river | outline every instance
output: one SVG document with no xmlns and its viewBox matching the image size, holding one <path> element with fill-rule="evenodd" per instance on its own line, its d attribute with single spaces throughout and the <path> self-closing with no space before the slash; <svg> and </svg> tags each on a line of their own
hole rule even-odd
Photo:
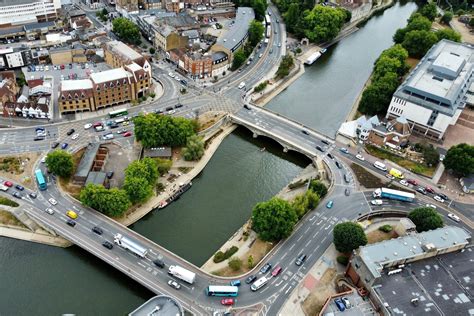
<svg viewBox="0 0 474 316">
<path fill-rule="evenodd" d="M 155 211 L 134 225 L 133 229 L 199 266 L 248 219 L 255 203 L 270 198 L 299 173 L 308 161 L 301 156 L 284 154 L 280 146 L 264 138 L 253 139 L 248 131 L 239 128 L 223 142 L 203 172 L 193 183 L 193 187 L 177 201 L 162 211 Z M 78 247 L 63 249 L 0 237 L 0 315 L 56 315 L 64 313 L 75 313 L 83 315 L 122 315 L 129 312 L 150 297 L 152 293 Z M 268 104 L 269 108 L 299 121 L 324 133 L 333 135 L 347 115 L 354 101 L 371 72 L 373 63 L 381 51 L 391 46 L 391 36 L 397 28 L 404 26 L 408 17 L 416 8 L 415 3 L 397 4 L 371 19 L 358 31 L 332 47 L 291 86 Z M 260 147 L 266 147 L 265 151 L 260 151 Z"/>
</svg>

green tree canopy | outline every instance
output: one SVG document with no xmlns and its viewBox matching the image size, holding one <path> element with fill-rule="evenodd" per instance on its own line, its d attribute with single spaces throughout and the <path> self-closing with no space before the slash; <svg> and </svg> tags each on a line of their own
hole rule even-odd
<svg viewBox="0 0 474 316">
<path fill-rule="evenodd" d="M 449 149 L 443 161 L 446 168 L 452 170 L 457 174 L 463 176 L 467 176 L 474 173 L 474 146 L 463 143 L 453 146 Z"/>
<path fill-rule="evenodd" d="M 434 21 L 437 16 L 437 8 L 435 3 L 426 3 L 419 11 L 419 13 L 430 20 L 430 21 Z"/>
<path fill-rule="evenodd" d="M 399 84 L 398 74 L 389 72 L 367 87 L 362 94 L 361 99 L 359 103 L 359 111 L 364 114 L 373 115 L 382 113 L 386 112 L 391 100 L 392 96 Z"/>
<path fill-rule="evenodd" d="M 280 63 L 279 67 L 276 73 L 276 78 L 279 79 L 287 76 L 294 65 L 294 61 L 292 56 L 290 55 L 284 55 Z"/>
<path fill-rule="evenodd" d="M 311 190 L 307 190 L 305 193 L 297 196 L 295 198 L 291 203 L 291 205 L 295 211 L 298 217 L 298 218 L 302 218 L 307 212 L 313 209 L 318 205 L 319 201 L 319 197 L 316 193 Z"/>
<path fill-rule="evenodd" d="M 442 29 L 435 32 L 436 35 L 438 40 L 439 41 L 443 39 L 447 39 L 456 42 L 461 42 L 461 35 L 457 32 L 451 29 L 445 28 L 446 29 Z"/>
<path fill-rule="evenodd" d="M 346 21 L 348 17 L 346 10 L 339 8 L 335 8 L 328 6 L 317 5 L 310 11 L 304 11 L 305 36 L 312 42 L 325 42 L 335 38 Z"/>
<path fill-rule="evenodd" d="M 409 22 L 406 27 L 406 31 L 409 32 L 415 30 L 422 30 L 429 31 L 431 30 L 432 22 L 427 18 L 421 15 L 417 14 L 415 14 L 409 21 Z"/>
<path fill-rule="evenodd" d="M 256 21 L 258 20 L 253 20 L 250 24 L 248 32 L 249 34 L 248 39 L 251 45 L 251 46 L 255 47 L 261 40 L 265 31 L 265 29 L 261 22 Z"/>
<path fill-rule="evenodd" d="M 291 3 L 288 8 L 287 12 L 283 15 L 288 31 L 288 32 L 293 33 L 297 33 L 296 30 L 298 23 L 301 18 L 302 11 L 300 11 L 300 6 L 296 3 Z"/>
<path fill-rule="evenodd" d="M 418 31 L 419 30 L 415 30 L 407 33 L 402 44 L 403 47 L 408 51 L 409 55 L 415 57 L 419 58 L 423 57 L 426 53 L 438 40 L 438 39 L 434 32 L 422 30 Z"/>
<path fill-rule="evenodd" d="M 385 74 L 390 73 L 395 73 L 397 74 L 403 69 L 402 64 L 398 59 L 389 57 L 387 56 L 381 56 L 378 60 L 374 68 L 373 75 L 373 79 L 375 82 L 379 79 L 385 76 Z"/>
<path fill-rule="evenodd" d="M 194 160 L 198 160 L 203 156 L 204 152 L 204 143 L 201 137 L 197 135 L 193 135 L 188 138 L 187 143 L 185 148 L 183 148 L 182 154 L 185 160 L 189 161 Z"/>
<path fill-rule="evenodd" d="M 234 71 L 238 69 L 245 61 L 247 57 L 245 53 L 242 49 L 239 49 L 234 55 L 232 62 L 231 70 Z"/>
<path fill-rule="evenodd" d="M 147 157 L 140 160 L 136 160 L 129 164 L 125 170 L 125 177 L 136 178 L 140 178 L 145 179 L 148 184 L 154 185 L 159 177 L 157 164 L 155 160 Z"/>
<path fill-rule="evenodd" d="M 130 20 L 126 18 L 121 17 L 115 19 L 112 21 L 113 31 L 119 38 L 128 43 L 135 44 L 139 45 L 141 43 L 140 36 L 140 32 L 138 26 L 136 25 Z"/>
<path fill-rule="evenodd" d="M 401 65 L 405 65 L 406 67 L 406 60 L 408 57 L 408 52 L 404 49 L 402 45 L 398 44 L 396 44 L 391 47 L 387 49 L 382 52 L 379 58 L 385 57 L 394 58 L 400 61 Z M 377 64 L 377 60 L 375 64 Z"/>
<path fill-rule="evenodd" d="M 153 192 L 153 187 L 145 178 L 125 176 L 123 188 L 127 194 L 129 200 L 133 203 L 139 203 L 144 202 L 152 196 Z"/>
<path fill-rule="evenodd" d="M 442 16 L 441 21 L 443 23 L 449 25 L 449 23 L 452 19 L 453 17 L 453 13 L 451 12 L 447 12 Z"/>
<path fill-rule="evenodd" d="M 409 213 L 408 217 L 416 226 L 417 231 L 420 232 L 431 230 L 442 227 L 443 225 L 443 221 L 440 215 L 433 209 L 429 207 L 421 207 L 413 210 Z"/>
<path fill-rule="evenodd" d="M 72 156 L 71 154 L 65 151 L 61 150 L 56 150 L 47 154 L 46 163 L 50 171 L 54 174 L 64 178 L 67 178 L 71 176 L 74 168 Z"/>
<path fill-rule="evenodd" d="M 309 189 L 316 193 L 321 199 L 327 194 L 328 190 L 325 184 L 318 180 L 311 180 L 310 184 L 309 185 Z"/>
<path fill-rule="evenodd" d="M 161 175 L 162 175 L 168 172 L 170 169 L 172 165 L 172 160 L 168 159 L 154 158 L 156 159 L 154 159 L 157 164 L 158 173 Z"/>
<path fill-rule="evenodd" d="M 333 232 L 333 240 L 336 248 L 339 252 L 346 253 L 351 252 L 351 251 L 367 244 L 367 238 L 365 233 L 363 229 L 359 224 L 352 222 L 346 222 L 335 225 Z"/>
<path fill-rule="evenodd" d="M 257 232 L 260 238 L 265 241 L 277 241 L 290 235 L 297 221 L 297 215 L 295 211 L 288 202 L 279 198 L 273 198 L 268 201 L 259 203 L 254 208 L 252 214 L 252 227 L 255 232 Z"/>
<path fill-rule="evenodd" d="M 80 200 L 83 204 L 92 208 L 108 216 L 117 217 L 123 214 L 130 206 L 130 202 L 125 191 L 116 188 L 108 189 L 105 188 L 101 185 L 89 184 L 81 190 L 80 196 Z"/>
</svg>

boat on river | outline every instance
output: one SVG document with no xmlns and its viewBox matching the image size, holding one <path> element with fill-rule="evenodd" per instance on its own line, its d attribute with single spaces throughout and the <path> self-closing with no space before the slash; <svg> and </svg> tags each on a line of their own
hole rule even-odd
<svg viewBox="0 0 474 316">
<path fill-rule="evenodd" d="M 158 209 L 160 209 L 164 208 L 170 204 L 172 202 L 180 198 L 183 193 L 184 193 L 191 188 L 192 184 L 192 182 L 185 183 L 187 184 L 182 183 L 179 185 L 179 189 L 175 192 L 168 198 L 165 200 L 161 201 L 158 205 Z"/>
</svg>

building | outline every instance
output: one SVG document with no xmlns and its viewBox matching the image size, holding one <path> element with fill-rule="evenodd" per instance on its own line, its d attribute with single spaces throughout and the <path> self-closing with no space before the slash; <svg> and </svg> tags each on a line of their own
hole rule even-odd
<svg viewBox="0 0 474 316">
<path fill-rule="evenodd" d="M 141 67 L 147 74 L 146 76 L 149 80 L 148 85 L 149 87 L 151 84 L 151 66 L 147 59 L 127 45 L 119 41 L 110 41 L 103 44 L 104 54 L 104 58 L 107 64 L 114 68 L 123 67 L 134 63 Z"/>
<path fill-rule="evenodd" d="M 404 147 L 408 144 L 408 140 L 411 135 L 411 130 L 408 122 L 403 115 L 390 121 L 385 124 L 381 124 L 372 128 L 370 131 L 368 138 L 368 141 L 379 146 L 384 146 L 384 145 L 396 150 L 399 150 Z"/>
<path fill-rule="evenodd" d="M 16 82 L 16 77 L 14 71 L 5 71 L 0 73 L 0 111 L 4 112 L 3 108 L 6 103 L 15 102 L 17 98 L 18 88 Z"/>
<path fill-rule="evenodd" d="M 32 63 L 32 58 L 31 51 L 29 48 L 20 47 L 16 48 L 12 48 L 0 49 L 0 70 L 17 68 L 29 65 Z"/>
<path fill-rule="evenodd" d="M 454 42 L 446 40 L 442 40 L 432 47 L 393 95 L 386 117 L 390 119 L 402 116 L 406 118 L 410 125 L 412 132 L 436 141 L 442 141 L 443 137 L 448 126 L 456 124 L 461 112 L 467 104 L 472 106 L 472 99 L 467 98 L 468 90 L 474 91 L 473 81 L 474 47 L 468 44 Z"/>
<path fill-rule="evenodd" d="M 172 297 L 163 295 L 159 295 L 151 298 L 136 309 L 127 315 L 130 316 L 144 316 L 148 315 L 161 316 L 169 316 L 167 315 L 181 316 L 185 315 L 184 310 L 178 301 Z"/>
<path fill-rule="evenodd" d="M 187 51 L 184 49 L 174 49 L 169 52 L 169 59 L 175 63 L 181 69 L 185 71 L 188 76 L 194 79 L 199 79 L 212 76 L 213 59 L 211 55 L 207 53 L 203 54 L 197 52 Z"/>
<path fill-rule="evenodd" d="M 467 177 L 461 177 L 459 181 L 462 187 L 464 193 L 474 193 L 474 175 L 471 175 Z"/>
<path fill-rule="evenodd" d="M 166 24 L 163 24 L 155 26 L 154 43 L 155 48 L 167 52 L 174 49 L 177 49 L 186 47 L 188 43 L 188 37 L 181 36 L 176 29 Z"/>
<path fill-rule="evenodd" d="M 137 14 L 139 13 L 138 0 L 116 0 L 116 10 L 121 14 L 126 17 L 129 17 L 131 13 L 132 14 Z"/>
<path fill-rule="evenodd" d="M 108 156 L 108 149 L 96 142 L 89 144 L 86 149 L 77 168 L 76 172 L 73 178 L 73 183 L 84 185 L 88 179 L 91 183 L 95 183 L 100 180 L 103 177 L 99 174 L 102 173 L 104 167 Z M 94 172 L 90 178 L 89 178 L 89 174 Z M 104 183 L 105 179 L 101 182 Z"/>
<path fill-rule="evenodd" d="M 53 21 L 58 20 L 58 12 L 61 8 L 61 0 L 0 0 L 0 27 L 12 26 L 38 22 Z"/>
<path fill-rule="evenodd" d="M 163 8 L 163 4 L 162 0 L 139 0 L 139 9 L 142 10 L 150 10 L 161 9 Z"/>
<path fill-rule="evenodd" d="M 61 81 L 60 86 L 60 90 L 58 98 L 59 109 L 62 114 L 67 113 L 81 112 L 88 111 L 93 111 L 97 110 L 94 100 L 93 89 L 92 91 L 93 86 L 92 81 L 88 79 L 82 80 L 65 80 Z"/>
</svg>

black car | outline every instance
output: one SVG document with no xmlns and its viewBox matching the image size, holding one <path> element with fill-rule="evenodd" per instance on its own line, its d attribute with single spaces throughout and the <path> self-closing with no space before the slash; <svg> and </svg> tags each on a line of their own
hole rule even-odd
<svg viewBox="0 0 474 316">
<path fill-rule="evenodd" d="M 348 196 L 350 195 L 350 190 L 351 189 L 347 188 L 345 190 L 345 195 Z"/>
<path fill-rule="evenodd" d="M 66 224 L 72 227 L 74 227 L 76 224 L 76 222 L 70 219 L 68 219 L 66 223 L 68 223 Z"/>
<path fill-rule="evenodd" d="M 35 138 L 34 136 L 34 141 L 41 141 L 45 139 L 45 137 L 43 136 L 36 136 Z"/>
<path fill-rule="evenodd" d="M 347 174 L 344 174 L 344 180 L 346 183 L 350 183 L 350 179 Z"/>
<path fill-rule="evenodd" d="M 106 176 L 109 180 L 110 179 L 114 176 L 114 172 L 112 171 L 108 172 L 107 171 Z"/>
<path fill-rule="evenodd" d="M 67 134 L 68 136 L 72 135 L 75 131 L 74 129 L 69 129 L 71 130 L 68 130 Z"/>
<path fill-rule="evenodd" d="M 118 124 L 114 123 L 111 125 L 110 124 L 110 128 L 113 129 L 117 128 L 120 126 Z"/>
<path fill-rule="evenodd" d="M 256 281 L 257 280 L 257 276 L 253 275 L 250 275 L 245 281 L 246 284 L 250 284 Z"/>
<path fill-rule="evenodd" d="M 336 166 L 340 169 L 342 169 L 342 165 L 337 161 L 335 161 Z"/>
<path fill-rule="evenodd" d="M 17 185 L 14 187 L 20 191 L 23 191 L 24 189 L 24 187 L 20 185 Z"/>
<path fill-rule="evenodd" d="M 51 148 L 54 149 L 58 147 L 59 145 L 59 143 L 58 142 L 54 142 L 53 144 L 52 142 Z"/>
<path fill-rule="evenodd" d="M 183 104 L 177 104 L 176 106 L 175 104 L 175 109 L 183 107 Z"/>
<path fill-rule="evenodd" d="M 330 159 L 334 159 L 334 156 L 330 153 L 327 154 L 327 155 Z"/>
<path fill-rule="evenodd" d="M 320 141 L 324 144 L 329 145 L 331 144 L 326 140 L 322 139 L 324 140 L 322 140 Z"/>
<path fill-rule="evenodd" d="M 295 263 L 297 266 L 301 266 L 305 261 L 307 257 L 305 254 L 300 254 L 302 255 L 299 255 L 295 262 Z"/>
<path fill-rule="evenodd" d="M 161 109 L 159 109 L 154 112 L 157 114 L 162 114 L 163 112 L 163 110 Z"/>
<path fill-rule="evenodd" d="M 251 110 L 249 106 L 246 104 L 244 104 L 244 108 L 248 110 Z"/>
<path fill-rule="evenodd" d="M 35 192 L 31 192 L 29 195 L 30 197 L 34 199 L 37 198 L 37 194 Z"/>
<path fill-rule="evenodd" d="M 316 149 L 322 152 L 326 151 L 320 146 L 316 146 Z"/>
<path fill-rule="evenodd" d="M 92 229 L 93 232 L 99 235 L 102 235 L 103 233 L 103 231 L 100 227 L 94 226 Z"/>
<path fill-rule="evenodd" d="M 170 106 L 165 108 L 166 111 L 170 111 L 173 110 L 173 107 Z"/>
<path fill-rule="evenodd" d="M 108 241 L 104 241 L 102 244 L 105 248 L 109 249 L 109 250 L 113 248 L 113 244 Z"/>
<path fill-rule="evenodd" d="M 153 262 L 156 266 L 160 268 L 164 268 L 165 266 L 165 264 L 163 260 L 159 259 L 155 259 L 154 261 L 153 259 Z"/>
<path fill-rule="evenodd" d="M 271 269 L 272 265 L 271 263 L 269 263 L 265 264 L 260 270 L 260 273 L 264 274 L 265 273 L 266 273 Z"/>
<path fill-rule="evenodd" d="M 449 197 L 444 194 L 440 193 L 437 193 L 437 195 L 446 201 L 447 200 L 449 200 Z"/>
<path fill-rule="evenodd" d="M 305 130 L 302 130 L 301 132 L 306 135 L 309 135 L 309 132 Z"/>
</svg>

